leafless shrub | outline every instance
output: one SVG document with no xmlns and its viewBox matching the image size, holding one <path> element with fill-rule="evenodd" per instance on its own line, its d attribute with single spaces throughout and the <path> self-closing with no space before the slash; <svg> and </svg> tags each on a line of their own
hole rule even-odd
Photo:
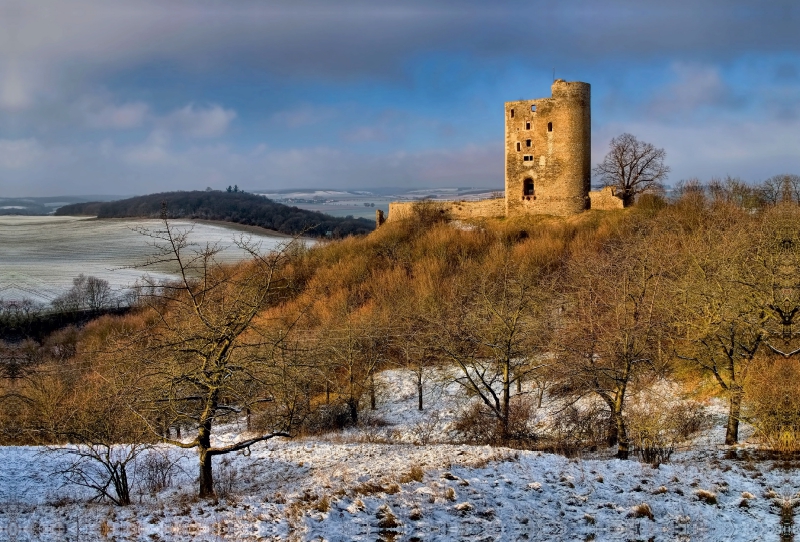
<svg viewBox="0 0 800 542">
<path fill-rule="evenodd" d="M 177 466 L 177 460 L 171 460 L 168 454 L 164 451 L 154 449 L 149 451 L 139 463 L 137 470 L 143 488 L 150 494 L 155 494 L 172 486 L 173 479 Z"/>
<path fill-rule="evenodd" d="M 305 420 L 301 429 L 304 434 L 309 435 L 314 435 L 332 431 L 342 430 L 352 424 L 349 410 L 346 404 L 340 403 L 336 403 L 328 405 L 323 405 L 313 410 Z"/>
<path fill-rule="evenodd" d="M 414 424 L 413 433 L 415 437 L 415 443 L 423 445 L 427 445 L 434 441 L 435 435 L 441 430 L 440 425 L 441 413 L 437 410 L 433 410 L 423 416 Z"/>
<path fill-rule="evenodd" d="M 131 465 L 135 463 L 136 457 L 147 447 L 144 445 L 88 444 L 49 449 L 47 453 L 59 454 L 64 459 L 57 473 L 68 483 L 87 488 L 95 492 L 91 500 L 108 501 L 120 506 L 129 505 L 131 501 L 132 474 L 128 472 Z"/>
<path fill-rule="evenodd" d="M 603 445 L 607 438 L 609 423 L 608 412 L 598 405 L 581 406 L 571 405 L 554 415 L 548 433 L 548 437 L 542 444 L 545 449 L 568 456 L 576 455 L 581 449 L 595 449 Z"/>
<path fill-rule="evenodd" d="M 368 412 L 361 416 L 359 423 L 359 429 L 358 434 L 359 440 L 369 443 L 386 443 L 391 440 L 390 436 L 391 432 L 387 429 L 390 425 L 389 422 L 382 417 L 372 412 Z"/>
<path fill-rule="evenodd" d="M 225 499 L 233 496 L 239 479 L 238 469 L 232 465 L 231 458 L 224 457 L 218 464 L 215 470 L 214 486 L 214 490 L 217 497 Z"/>
<path fill-rule="evenodd" d="M 429 227 L 437 223 L 450 221 L 450 213 L 442 203 L 428 199 L 424 199 L 414 203 L 412 206 L 411 220 L 419 227 Z"/>
<path fill-rule="evenodd" d="M 501 422 L 494 413 L 482 403 L 475 402 L 460 413 L 454 424 L 454 430 L 463 437 L 464 442 L 473 443 L 512 446 L 524 448 L 532 447 L 537 442 L 537 436 L 530 426 L 532 415 L 536 407 L 533 398 L 526 396 L 513 396 L 509 404 L 508 425 L 508 438 L 504 438 L 504 429 Z"/>
<path fill-rule="evenodd" d="M 634 451 L 642 461 L 655 465 L 669 461 L 677 444 L 686 440 L 709 424 L 709 417 L 704 411 L 701 405 L 693 402 L 677 402 L 667 403 L 651 398 L 632 401 L 628 409 L 627 420 L 629 435 Z"/>
</svg>

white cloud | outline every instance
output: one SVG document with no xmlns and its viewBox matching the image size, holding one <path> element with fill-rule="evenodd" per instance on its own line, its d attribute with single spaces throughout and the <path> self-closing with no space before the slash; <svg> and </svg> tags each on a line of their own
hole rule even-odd
<svg viewBox="0 0 800 542">
<path fill-rule="evenodd" d="M 41 159 L 44 152 L 43 148 L 37 140 L 33 138 L 27 139 L 0 139 L 0 168 L 10 170 L 20 170 L 25 169 L 36 163 Z"/>
<path fill-rule="evenodd" d="M 340 115 L 340 110 L 332 107 L 324 107 L 308 104 L 303 104 L 289 110 L 280 111 L 272 115 L 272 121 L 280 125 L 290 128 L 298 128 L 323 123 L 331 120 Z"/>
<path fill-rule="evenodd" d="M 88 127 L 101 129 L 128 129 L 142 126 L 149 113 L 149 106 L 142 102 L 128 102 L 120 105 L 105 105 L 98 109 L 87 111 L 85 113 L 85 119 Z"/>
<path fill-rule="evenodd" d="M 712 177 L 730 175 L 756 182 L 781 172 L 800 173 L 800 157 L 797 153 L 796 135 L 800 130 L 800 120 L 790 122 L 774 119 L 759 122 L 755 120 L 739 121 L 723 120 L 690 124 L 634 122 L 604 125 L 593 134 L 593 164 L 597 164 L 608 151 L 608 144 L 612 137 L 627 132 L 666 151 L 666 163 L 672 167 L 668 182 L 674 184 L 680 180 L 695 177 L 707 180 Z"/>
<path fill-rule="evenodd" d="M 218 105 L 213 105 L 205 107 L 200 107 L 190 104 L 169 114 L 158 123 L 165 129 L 195 138 L 209 138 L 218 137 L 224 134 L 233 120 L 236 116 L 236 112 L 231 109 L 225 109 Z"/>
<path fill-rule="evenodd" d="M 170 139 L 169 134 L 161 130 L 153 130 L 145 141 L 140 144 L 131 146 L 121 151 L 121 159 L 131 167 L 159 165 L 175 165 L 175 158 L 171 152 L 169 147 Z"/>
<path fill-rule="evenodd" d="M 742 99 L 735 96 L 732 89 L 723 79 L 717 67 L 680 63 L 676 63 L 671 67 L 675 77 L 675 81 L 657 93 L 647 105 L 647 111 L 658 116 L 673 118 L 684 113 L 694 113 L 698 108 L 709 107 L 719 107 L 724 108 L 742 103 Z"/>
</svg>

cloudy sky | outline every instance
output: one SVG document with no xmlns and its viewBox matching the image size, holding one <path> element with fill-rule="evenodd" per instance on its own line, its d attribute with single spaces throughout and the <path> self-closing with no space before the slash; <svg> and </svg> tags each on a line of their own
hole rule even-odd
<svg viewBox="0 0 800 542">
<path fill-rule="evenodd" d="M 0 196 L 137 194 L 174 189 L 221 188 L 234 183 L 246 189 L 465 186 L 501 187 L 503 182 L 503 102 L 548 96 L 553 76 L 592 83 L 593 162 L 601 160 L 612 137 L 627 131 L 666 150 L 671 184 L 687 178 L 733 175 L 754 182 L 782 172 L 800 172 L 800 2 L 721 0 L 504 1 L 445 0 L 0 0 Z"/>
</svg>

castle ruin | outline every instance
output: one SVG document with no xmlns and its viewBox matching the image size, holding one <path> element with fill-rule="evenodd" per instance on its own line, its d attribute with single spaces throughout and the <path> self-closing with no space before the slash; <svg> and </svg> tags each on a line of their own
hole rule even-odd
<svg viewBox="0 0 800 542">
<path fill-rule="evenodd" d="M 569 82 L 559 79 L 552 84 L 550 98 L 505 102 L 505 199 L 441 202 L 454 218 L 469 218 L 495 216 L 513 216 L 523 214 L 544 214 L 562 216 L 574 215 L 589 209 L 617 209 L 623 207 L 622 200 L 615 195 L 613 188 L 607 187 L 599 191 L 590 191 L 591 161 L 591 85 L 583 82 Z M 412 202 L 392 202 L 389 211 L 389 220 L 401 218 L 411 212 Z"/>
</svg>

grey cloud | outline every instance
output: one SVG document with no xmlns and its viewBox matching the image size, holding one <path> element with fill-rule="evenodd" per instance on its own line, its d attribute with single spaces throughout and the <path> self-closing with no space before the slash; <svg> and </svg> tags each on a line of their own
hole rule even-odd
<svg viewBox="0 0 800 542">
<path fill-rule="evenodd" d="M 63 79 L 86 77 L 97 71 L 126 69 L 152 62 L 172 62 L 186 70 L 216 70 L 232 64 L 265 70 L 273 74 L 312 77 L 387 76 L 401 74 L 404 64 L 421 52 L 438 51 L 466 52 L 477 57 L 496 58 L 512 55 L 532 63 L 551 61 L 573 66 L 592 63 L 613 53 L 622 62 L 673 55 L 691 58 L 728 57 L 747 51 L 797 51 L 800 47 L 796 34 L 798 8 L 787 0 L 764 6 L 742 1 L 725 2 L 709 0 L 648 3 L 617 0 L 597 5 L 574 1 L 559 2 L 556 8 L 545 2 L 508 2 L 490 5 L 475 1 L 446 1 L 434 3 L 421 0 L 398 2 L 349 0 L 332 4 L 326 1 L 221 2 L 178 0 L 169 2 L 146 0 L 124 3 L 95 0 L 0 0 L 0 106 L 22 108 L 55 77 Z M 752 24 L 756 13 L 762 23 Z"/>
<path fill-rule="evenodd" d="M 658 92 L 645 104 L 644 109 L 651 116 L 682 121 L 685 114 L 696 114 L 698 109 L 705 108 L 740 108 L 746 101 L 746 97 L 737 95 L 733 88 L 722 79 L 719 69 L 715 66 L 681 63 L 675 63 L 672 68 L 675 78 L 673 82 Z"/>
</svg>

